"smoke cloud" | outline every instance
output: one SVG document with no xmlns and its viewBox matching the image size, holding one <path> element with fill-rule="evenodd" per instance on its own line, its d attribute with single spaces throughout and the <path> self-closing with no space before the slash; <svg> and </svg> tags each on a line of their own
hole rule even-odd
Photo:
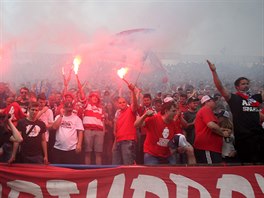
<svg viewBox="0 0 264 198">
<path fill-rule="evenodd" d="M 41 1 L 10 1 L 0 0 L 1 10 L 1 36 L 0 45 L 1 81 L 33 81 L 40 78 L 61 79 L 61 67 L 65 67 L 66 71 L 70 70 L 74 56 L 79 55 L 83 58 L 79 73 L 84 82 L 105 79 L 117 79 L 116 70 L 123 65 L 131 68 L 127 78 L 132 81 L 136 81 L 140 73 L 150 73 L 155 71 L 163 76 L 167 73 L 158 65 L 153 65 L 151 56 L 147 52 L 170 52 L 181 55 L 203 55 L 208 56 L 212 55 L 251 56 L 263 56 L 263 14 L 264 6 L 262 0 L 228 1 L 155 1 L 151 0 L 139 1 L 86 1 L 82 0 L 74 1 L 61 1 L 57 0 Z M 116 34 L 125 30 L 142 29 L 137 32 L 128 32 L 124 35 Z"/>
</svg>

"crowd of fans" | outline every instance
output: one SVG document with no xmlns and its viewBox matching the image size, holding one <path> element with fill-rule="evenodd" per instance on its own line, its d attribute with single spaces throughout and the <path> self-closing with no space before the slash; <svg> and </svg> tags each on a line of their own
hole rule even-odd
<svg viewBox="0 0 264 198">
<path fill-rule="evenodd" d="M 176 164 L 217 163 L 264 162 L 260 161 L 244 161 L 237 155 L 232 113 L 228 102 L 221 92 L 217 89 L 212 80 L 204 80 L 198 78 L 200 71 L 199 66 L 195 67 L 191 74 L 181 71 L 177 82 L 173 77 L 177 67 L 167 66 L 167 75 L 162 78 L 160 83 L 146 78 L 136 85 L 130 84 L 126 87 L 112 86 L 113 82 L 104 82 L 98 86 L 91 83 L 82 84 L 76 74 L 76 81 L 70 86 L 69 78 L 55 84 L 45 80 L 34 83 L 25 83 L 15 90 L 4 82 L 0 82 L 0 105 L 2 117 L 1 136 L 8 136 L 7 141 L 1 141 L 0 156 L 1 162 L 16 163 L 97 164 Z M 261 79 L 253 79 L 251 92 L 260 93 L 263 88 Z M 231 81 L 234 79 L 226 80 L 229 75 L 224 75 L 224 85 L 230 90 L 234 90 Z M 196 132 L 198 128 L 212 134 L 209 138 Z M 263 122 L 263 104 L 258 106 L 260 116 L 259 123 Z M 211 160 L 205 159 L 206 151 L 211 151 Z M 178 68 L 187 68 L 183 63 Z M 204 127 L 201 122 L 207 120 Z M 187 82 L 183 80 L 191 79 Z M 16 133 L 16 128 L 20 133 Z"/>
</svg>

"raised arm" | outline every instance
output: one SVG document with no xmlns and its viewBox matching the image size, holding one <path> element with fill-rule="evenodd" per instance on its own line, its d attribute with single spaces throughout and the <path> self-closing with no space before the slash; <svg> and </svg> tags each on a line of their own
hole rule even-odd
<svg viewBox="0 0 264 198">
<path fill-rule="evenodd" d="M 80 95 L 80 100 L 83 101 L 85 100 L 85 93 L 84 93 L 82 84 L 81 84 L 78 76 L 76 73 L 75 77 L 76 75 L 76 79 L 78 87 L 78 88 Z"/>
<path fill-rule="evenodd" d="M 14 125 L 12 122 L 12 120 L 13 116 L 11 116 L 8 120 L 8 125 L 10 128 L 12 132 L 12 136 L 10 138 L 11 141 L 14 142 L 18 142 L 18 143 L 23 141 L 23 139 L 20 132 L 18 130 Z"/>
<path fill-rule="evenodd" d="M 215 64 L 211 63 L 208 59 L 207 62 L 212 73 L 213 78 L 214 82 L 215 85 L 218 90 L 225 99 L 227 102 L 230 99 L 231 95 L 230 91 L 225 88 L 222 84 L 222 83 L 219 78 L 217 73 L 216 70 Z"/>
<path fill-rule="evenodd" d="M 131 107 L 133 112 L 136 112 L 138 108 L 138 106 L 135 87 L 133 84 L 129 84 L 128 88 L 130 89 L 131 93 Z"/>
<path fill-rule="evenodd" d="M 56 117 L 54 122 L 53 123 L 51 127 L 51 129 L 56 130 L 60 127 L 61 123 L 64 113 L 64 109 L 63 108 L 60 110 L 60 114 Z"/>
<path fill-rule="evenodd" d="M 71 78 L 72 68 L 69 72 L 67 79 L 65 75 L 63 75 L 63 78 L 64 86 L 62 94 L 63 96 L 66 92 L 67 94 L 68 88 L 68 86 Z"/>
<path fill-rule="evenodd" d="M 137 118 L 134 124 L 135 127 L 138 128 L 143 126 L 144 124 L 144 122 L 146 118 L 154 115 L 154 111 L 150 110 L 147 110 L 142 116 Z"/>
</svg>

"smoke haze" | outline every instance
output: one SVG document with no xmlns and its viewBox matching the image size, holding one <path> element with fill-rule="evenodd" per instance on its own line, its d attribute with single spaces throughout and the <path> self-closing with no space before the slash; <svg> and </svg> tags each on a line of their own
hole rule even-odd
<svg viewBox="0 0 264 198">
<path fill-rule="evenodd" d="M 182 55 L 202 55 L 206 56 L 215 55 L 244 56 L 264 56 L 263 43 L 264 5 L 263 0 L 219 1 L 155 1 L 151 0 L 137 1 L 87 1 L 83 0 L 69 1 L 50 0 L 46 1 L 36 1 L 0 0 L 1 8 L 1 30 L 0 46 L 1 80 L 33 80 L 39 78 L 55 78 L 60 75 L 62 65 L 68 71 L 75 55 L 81 55 L 83 60 L 80 70 L 80 78 L 102 73 L 106 68 L 113 73 L 119 66 L 126 65 L 134 68 L 134 76 L 130 78 L 135 80 L 143 65 L 148 69 L 145 63 L 146 53 L 150 50 L 156 52 L 170 52 Z M 121 31 L 142 28 L 138 33 L 130 33 L 126 36 L 115 36 Z M 153 69 L 159 72 L 159 66 L 154 66 Z"/>
</svg>

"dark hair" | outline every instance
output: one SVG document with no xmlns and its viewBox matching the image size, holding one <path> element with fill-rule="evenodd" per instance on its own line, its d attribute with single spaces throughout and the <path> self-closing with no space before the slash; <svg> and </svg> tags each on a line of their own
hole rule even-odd
<svg viewBox="0 0 264 198">
<path fill-rule="evenodd" d="M 42 100 L 46 100 L 46 96 L 45 93 L 41 93 L 37 96 L 37 100 L 41 99 Z"/>
<path fill-rule="evenodd" d="M 143 98 L 147 98 L 152 99 L 151 94 L 149 93 L 145 93 L 143 96 Z"/>
<path fill-rule="evenodd" d="M 162 104 L 162 100 L 159 98 L 154 98 L 153 101 L 154 104 L 158 103 Z"/>
<path fill-rule="evenodd" d="M 250 81 L 248 78 L 244 77 L 239 77 L 239 78 L 235 80 L 234 84 L 236 87 L 239 86 L 240 82 L 243 80 L 247 80 L 249 83 Z"/>
<path fill-rule="evenodd" d="M 162 104 L 161 109 L 160 113 L 161 111 L 161 115 L 164 115 L 166 110 L 167 110 L 167 111 L 171 109 L 172 106 L 176 108 L 177 106 L 176 102 L 173 100 Z"/>
<path fill-rule="evenodd" d="M 20 93 L 22 89 L 27 91 L 28 93 L 29 91 L 30 90 L 26 87 L 21 87 L 20 89 Z"/>
<path fill-rule="evenodd" d="M 180 97 L 184 97 L 187 98 L 187 94 L 186 93 L 182 93 L 181 92 Z"/>
<path fill-rule="evenodd" d="M 39 107 L 39 103 L 37 102 L 30 102 L 28 108 L 31 109 L 33 107 Z"/>
</svg>

